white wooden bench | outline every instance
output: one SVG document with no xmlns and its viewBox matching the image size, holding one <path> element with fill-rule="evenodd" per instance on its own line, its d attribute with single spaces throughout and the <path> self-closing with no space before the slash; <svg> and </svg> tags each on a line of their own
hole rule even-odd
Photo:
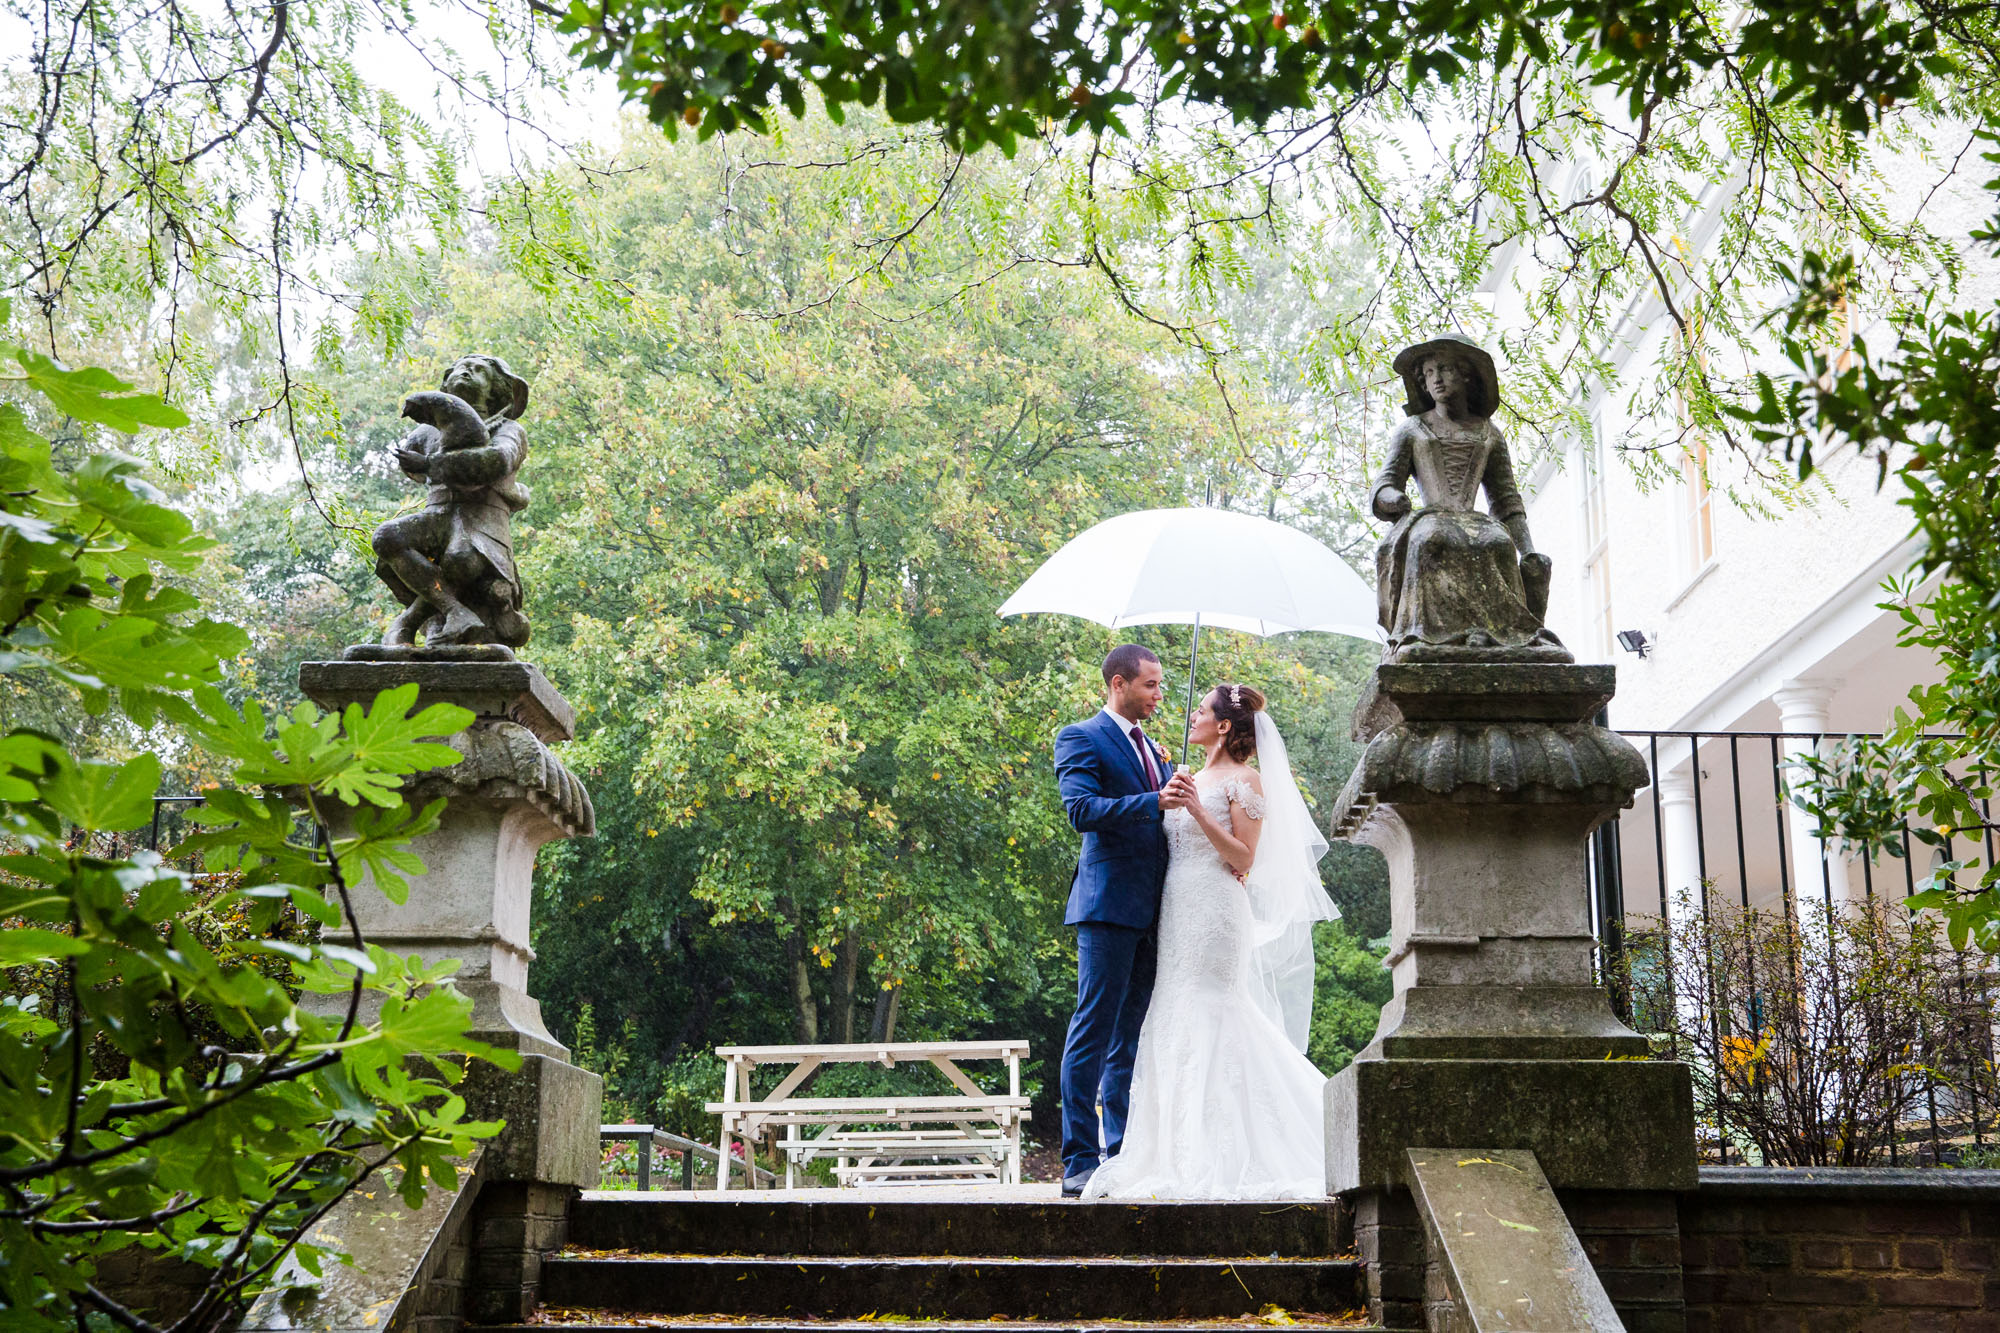
<svg viewBox="0 0 2000 1333">
<path fill-rule="evenodd" d="M 705 1108 L 721 1118 L 719 1155 L 729 1156 L 733 1139 L 744 1138 L 747 1147 L 766 1135 L 774 1138 L 785 1156 L 785 1185 L 795 1187 L 798 1168 L 815 1159 L 832 1159 L 841 1183 L 914 1183 L 931 1180 L 1020 1182 L 1021 1128 L 1028 1119 L 1028 1100 L 1020 1093 L 1020 1064 L 1030 1050 L 1027 1041 L 991 1041 L 732 1047 L 716 1048 L 725 1065 L 723 1099 Z M 930 1063 L 957 1089 L 956 1095 L 801 1097 L 792 1095 L 817 1069 L 832 1063 L 875 1063 L 890 1069 L 898 1063 Z M 1007 1095 L 988 1094 L 962 1071 L 961 1061 L 1000 1060 L 1007 1064 Z M 759 1065 L 790 1065 L 776 1087 L 762 1099 L 753 1096 L 750 1076 Z"/>
</svg>

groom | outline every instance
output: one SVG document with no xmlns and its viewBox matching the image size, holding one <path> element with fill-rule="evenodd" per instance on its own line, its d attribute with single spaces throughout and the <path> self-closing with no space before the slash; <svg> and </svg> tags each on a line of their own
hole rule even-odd
<svg viewBox="0 0 2000 1333">
<path fill-rule="evenodd" d="M 1134 1057 L 1154 978 L 1154 928 L 1168 859 L 1163 813 L 1186 802 L 1161 790 L 1172 773 L 1165 750 L 1145 737 L 1140 726 L 1163 702 L 1163 670 L 1157 656 L 1138 644 L 1114 648 L 1102 665 L 1107 701 L 1097 716 L 1061 730 L 1053 747 L 1059 791 L 1071 825 L 1083 835 L 1082 851 L 1067 903 L 1065 924 L 1077 927 L 1078 997 L 1067 1035 L 1061 1072 L 1063 1196 L 1077 1197 L 1102 1157 L 1116 1155 L 1123 1137 Z M 1103 1105 L 1103 1147 L 1100 1151 L 1096 1105 Z"/>
</svg>

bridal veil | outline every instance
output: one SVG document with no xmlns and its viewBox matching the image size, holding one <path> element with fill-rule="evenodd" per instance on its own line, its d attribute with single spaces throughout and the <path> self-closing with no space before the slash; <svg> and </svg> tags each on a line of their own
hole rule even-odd
<svg viewBox="0 0 2000 1333">
<path fill-rule="evenodd" d="M 1318 864 L 1330 845 L 1316 826 L 1297 785 L 1282 737 L 1266 711 L 1257 710 L 1254 719 L 1257 760 L 1267 814 L 1247 882 L 1252 919 L 1251 964 L 1252 988 L 1261 1005 L 1302 1053 L 1307 1047 L 1313 1001 L 1314 979 L 1313 924 L 1338 917 L 1340 912 L 1322 887 Z"/>
</svg>

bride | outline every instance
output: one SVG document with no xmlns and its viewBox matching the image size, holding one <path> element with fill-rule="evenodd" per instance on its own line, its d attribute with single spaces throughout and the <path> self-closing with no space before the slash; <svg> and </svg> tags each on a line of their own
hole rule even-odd
<svg viewBox="0 0 2000 1333">
<path fill-rule="evenodd" d="M 1304 1056 L 1313 984 L 1312 923 L 1339 915 L 1320 884 L 1316 861 L 1326 850 L 1293 780 L 1282 739 L 1264 711 L 1265 697 L 1249 686 L 1225 683 L 1206 696 L 1193 721 L 1189 739 L 1207 752 L 1202 772 L 1169 780 L 1189 804 L 1165 816 L 1170 855 L 1158 925 L 1156 982 L 1140 1035 L 1122 1150 L 1097 1168 L 1083 1189 L 1084 1199 L 1284 1199 L 1324 1197 L 1323 1074 Z"/>
</svg>

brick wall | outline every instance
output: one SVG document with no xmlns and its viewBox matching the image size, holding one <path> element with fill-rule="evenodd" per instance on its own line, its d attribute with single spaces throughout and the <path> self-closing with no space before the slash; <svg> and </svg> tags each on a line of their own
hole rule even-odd
<svg viewBox="0 0 2000 1333">
<path fill-rule="evenodd" d="M 1680 1208 L 1687 1330 L 1695 1333 L 2000 1333 L 2000 1172 L 1936 1170 L 1784 1170 L 1723 1168 L 1703 1170 L 1700 1190 L 1682 1197 Z"/>
<path fill-rule="evenodd" d="M 1357 1191 L 1343 1201 L 1351 1219 L 1355 1251 L 1363 1266 L 1365 1299 L 1370 1323 L 1389 1329 L 1418 1329 L 1426 1326 L 1427 1246 L 1422 1220 L 1408 1189 Z"/>
<path fill-rule="evenodd" d="M 472 1228 L 469 1217 L 460 1218 L 429 1256 L 411 1285 L 410 1307 L 400 1313 L 400 1328 L 392 1328 L 388 1333 L 457 1333 L 468 1312 L 472 1250 Z"/>
<path fill-rule="evenodd" d="M 1703 1168 L 1698 1189 L 1685 1194 L 1562 1190 L 1561 1204 L 1628 1330 L 1634 1333 L 1854 1333 L 2000 1333 L 2000 1171 L 1860 1169 L 1814 1170 Z M 1394 1329 L 1423 1328 L 1444 1290 L 1429 1266 L 1421 1219 L 1407 1191 L 1358 1192 L 1347 1200 L 1373 1322 Z"/>
<path fill-rule="evenodd" d="M 1562 1206 L 1629 1333 L 1681 1333 L 1683 1326 L 1681 1255 L 1677 1195 L 1627 1191 L 1561 1191 Z M 1365 1290 L 1370 1321 L 1388 1329 L 1452 1328 L 1449 1291 L 1427 1244 L 1422 1219 L 1408 1190 L 1357 1192 L 1349 1201 L 1355 1250 L 1364 1265 Z"/>
<path fill-rule="evenodd" d="M 1682 1254 L 1678 1196 L 1668 1192 L 1568 1191 L 1558 1192 L 1562 1208 L 1629 1333 L 1679 1333 L 1684 1328 Z"/>
<path fill-rule="evenodd" d="M 569 1206 L 579 1193 L 572 1187 L 526 1182 L 500 1182 L 486 1185 L 479 1194 L 472 1217 L 471 1264 L 464 1314 L 469 1321 L 479 1323 L 516 1323 L 526 1321 L 538 1306 L 542 1260 L 560 1250 L 567 1240 Z"/>
</svg>

